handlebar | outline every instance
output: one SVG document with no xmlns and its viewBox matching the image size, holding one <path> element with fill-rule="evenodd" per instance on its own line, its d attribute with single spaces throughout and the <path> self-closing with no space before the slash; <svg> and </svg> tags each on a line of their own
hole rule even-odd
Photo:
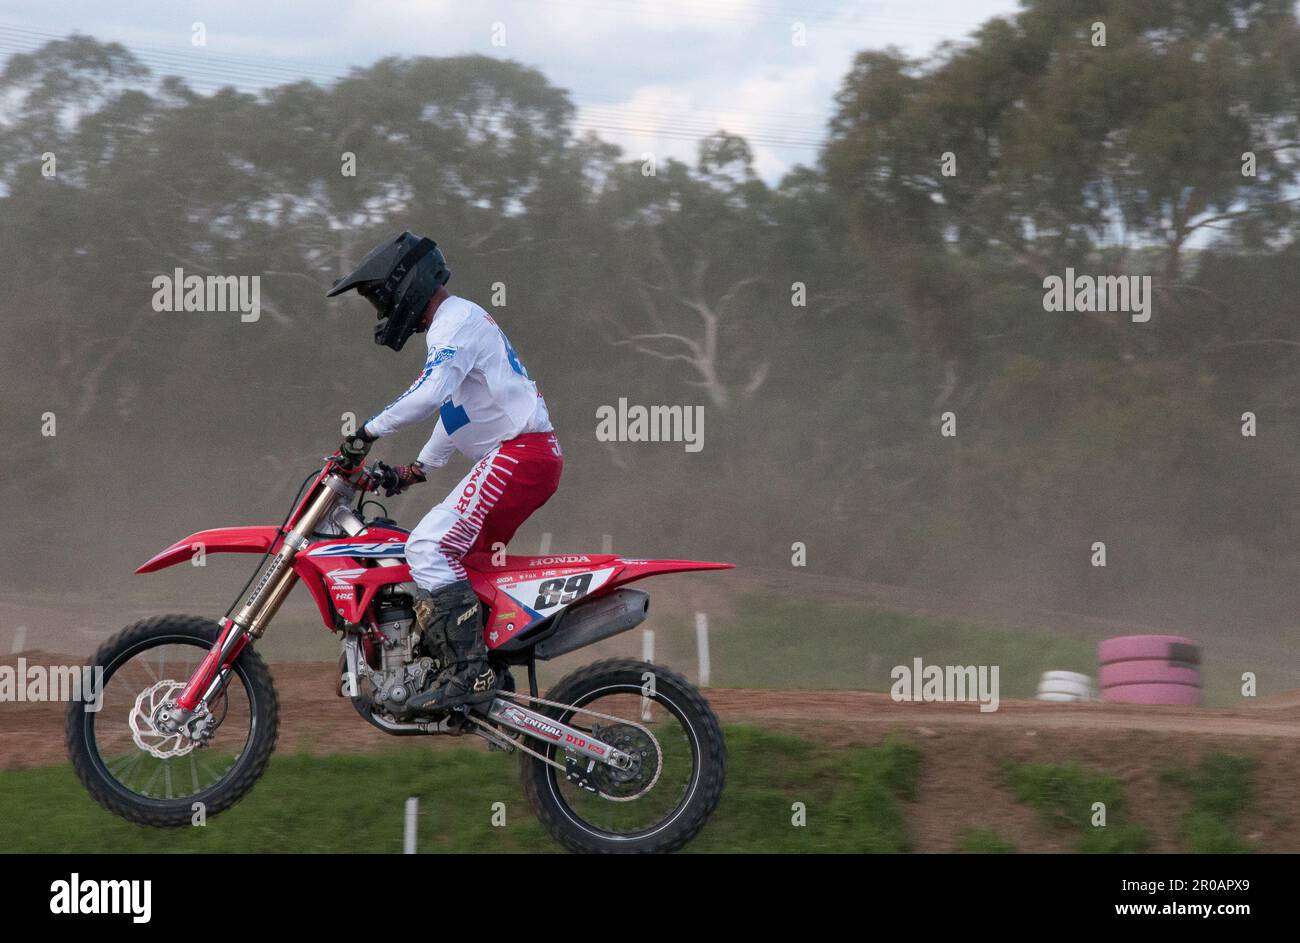
<svg viewBox="0 0 1300 943">
<path fill-rule="evenodd" d="M 381 488 L 377 481 L 378 476 L 376 466 L 383 463 L 362 463 L 350 469 L 335 460 L 331 460 L 327 463 L 324 474 L 334 473 L 345 479 L 355 490 L 359 495 L 376 494 L 380 492 Z"/>
<path fill-rule="evenodd" d="M 350 466 L 341 461 L 337 453 L 323 457 L 326 463 L 322 471 L 322 477 L 334 472 L 356 487 L 364 491 L 373 493 L 379 490 L 375 485 L 376 466 L 382 463 L 377 462 L 368 464 L 363 462 L 356 465 Z"/>
</svg>

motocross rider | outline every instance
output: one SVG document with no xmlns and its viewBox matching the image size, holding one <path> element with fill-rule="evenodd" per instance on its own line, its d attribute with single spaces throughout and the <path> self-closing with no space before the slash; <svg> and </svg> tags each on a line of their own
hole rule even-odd
<svg viewBox="0 0 1300 943">
<path fill-rule="evenodd" d="M 437 417 L 433 433 L 413 463 L 391 467 L 377 462 L 369 483 L 391 496 L 425 480 L 429 469 L 443 467 L 457 450 L 474 464 L 457 486 L 418 523 L 406 542 L 406 558 L 418 590 L 413 604 L 420 631 L 443 668 L 430 688 L 409 700 L 411 709 L 427 711 L 490 701 L 500 682 L 489 664 L 478 600 L 461 563 L 465 554 L 495 550 L 508 543 L 520 525 L 555 492 L 564 463 L 544 400 L 501 329 L 483 308 L 446 290 L 450 271 L 435 241 L 405 232 L 371 251 L 352 273 L 334 283 L 330 297 L 355 289 L 378 310 L 374 341 L 398 352 L 413 333 L 425 333 L 427 353 L 415 383 L 343 441 L 336 455 L 348 468 L 361 463 L 376 440 L 411 425 Z"/>
</svg>

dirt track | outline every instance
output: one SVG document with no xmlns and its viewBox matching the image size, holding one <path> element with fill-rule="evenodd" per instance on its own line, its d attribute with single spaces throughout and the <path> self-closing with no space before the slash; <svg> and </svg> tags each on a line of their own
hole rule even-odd
<svg viewBox="0 0 1300 943">
<path fill-rule="evenodd" d="M 1134 819 L 1153 830 L 1159 850 L 1176 850 L 1178 820 L 1184 798 L 1161 782 L 1161 770 L 1191 764 L 1207 749 L 1225 750 L 1257 758 L 1257 811 L 1248 818 L 1247 829 L 1262 850 L 1300 851 L 1300 692 L 1235 709 L 1157 708 L 1107 704 L 1052 704 L 1030 701 L 1003 701 L 996 712 L 980 713 L 976 704 L 897 704 L 884 694 L 850 691 L 796 691 L 711 689 L 707 696 L 724 722 L 748 724 L 836 744 L 873 743 L 892 733 L 921 746 L 927 758 L 919 798 L 910 809 L 919 850 L 950 851 L 960 828 L 986 826 L 1014 838 L 1023 850 L 1068 850 L 1067 839 L 1043 833 L 1031 811 L 1016 802 L 999 779 L 998 762 L 1003 758 L 1056 762 L 1075 761 L 1109 770 L 1125 783 Z M 326 753 L 393 748 L 397 741 L 365 725 L 332 690 L 332 664 L 283 663 L 272 666 L 283 709 L 279 750 Z M 13 768 L 64 761 L 61 705 L 0 703 L 0 767 Z M 28 653 L 29 663 L 40 663 L 40 653 Z"/>
</svg>

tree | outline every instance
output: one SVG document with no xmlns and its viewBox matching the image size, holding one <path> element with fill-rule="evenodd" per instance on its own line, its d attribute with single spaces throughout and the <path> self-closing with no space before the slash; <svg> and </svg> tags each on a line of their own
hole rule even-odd
<svg viewBox="0 0 1300 943">
<path fill-rule="evenodd" d="M 893 52 L 860 54 L 841 91 L 824 160 L 829 180 L 855 210 L 857 224 L 889 238 L 901 230 L 909 241 L 975 254 L 999 247 L 1038 277 L 1095 248 L 1164 247 L 1163 287 L 1177 288 L 1188 241 L 1205 231 L 1248 220 L 1258 234 L 1277 233 L 1290 221 L 1300 139 L 1300 24 L 1288 0 L 1173 0 L 1157 3 L 1104 2 L 1081 5 L 1071 0 L 1028 0 L 1021 14 L 985 24 L 968 44 L 946 46 L 932 62 L 911 61 Z M 944 152 L 955 155 L 957 173 L 946 176 L 939 171 Z M 1255 154 L 1256 176 L 1242 175 L 1244 152 Z M 1105 24 L 1105 46 L 1093 45 L 1093 22 Z"/>
<path fill-rule="evenodd" d="M 742 139 L 720 133 L 702 142 L 696 170 L 671 160 L 652 177 L 641 174 L 640 164 L 625 164 L 603 196 L 601 212 L 607 214 L 607 225 L 618 234 L 614 255 L 621 259 L 625 275 L 617 284 L 626 285 L 639 303 L 633 315 L 621 295 L 608 299 L 606 321 L 614 328 L 610 343 L 666 363 L 683 363 L 693 378 L 686 383 L 701 388 L 715 407 L 726 408 L 737 397 L 750 398 L 762 388 L 771 366 L 759 341 L 765 327 L 755 311 L 764 288 L 769 296 L 778 289 L 763 268 L 772 242 L 769 189 L 752 173 L 752 154 Z"/>
</svg>

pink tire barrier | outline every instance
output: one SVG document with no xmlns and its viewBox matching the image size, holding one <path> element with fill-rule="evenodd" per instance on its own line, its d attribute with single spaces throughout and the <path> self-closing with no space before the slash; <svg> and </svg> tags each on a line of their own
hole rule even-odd
<svg viewBox="0 0 1300 943">
<path fill-rule="evenodd" d="M 1108 663 L 1101 666 L 1099 672 L 1099 685 L 1103 689 L 1119 685 L 1152 683 L 1181 684 L 1197 687 L 1201 686 L 1201 676 L 1198 668 L 1181 662 L 1177 663 L 1154 659 L 1143 659 Z"/>
<path fill-rule="evenodd" d="M 1134 635 L 1113 638 L 1102 641 L 1099 646 L 1099 663 L 1103 665 L 1116 662 L 1138 659 L 1152 659 L 1196 665 L 1200 664 L 1200 645 L 1192 639 L 1169 635 Z"/>
<path fill-rule="evenodd" d="M 1119 703 L 1159 705 L 1199 705 L 1201 700 L 1201 688 L 1183 684 L 1149 683 L 1119 685 L 1103 689 L 1102 696 L 1105 701 Z"/>
<path fill-rule="evenodd" d="M 1162 635 L 1134 635 L 1107 639 L 1099 644 L 1099 685 L 1103 701 L 1136 704 L 1198 705 L 1201 701 L 1200 644 L 1182 636 Z"/>
</svg>

